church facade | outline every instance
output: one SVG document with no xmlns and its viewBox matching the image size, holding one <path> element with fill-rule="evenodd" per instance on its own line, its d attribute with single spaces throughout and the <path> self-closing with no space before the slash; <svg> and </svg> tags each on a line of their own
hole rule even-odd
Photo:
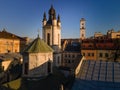
<svg viewBox="0 0 120 90">
<path fill-rule="evenodd" d="M 45 12 L 43 16 L 42 27 L 42 36 L 44 41 L 51 47 L 52 47 L 53 51 L 54 50 L 53 56 L 54 60 L 53 58 L 54 61 L 53 62 L 55 66 L 60 66 L 61 64 L 61 23 L 59 14 L 56 20 L 56 12 L 54 8 L 53 7 L 52 5 L 51 8 L 50 8 L 48 13 L 49 15 L 48 21 L 46 15 L 46 14 Z"/>
</svg>

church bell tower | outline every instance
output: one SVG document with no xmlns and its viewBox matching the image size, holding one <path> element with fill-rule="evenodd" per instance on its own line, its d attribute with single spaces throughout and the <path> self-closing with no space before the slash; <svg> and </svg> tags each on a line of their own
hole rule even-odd
<svg viewBox="0 0 120 90">
<path fill-rule="evenodd" d="M 58 15 L 56 19 L 56 12 L 52 5 L 51 6 L 51 7 L 48 12 L 49 18 L 48 16 L 48 20 L 47 21 L 46 14 L 47 13 L 44 13 L 43 18 L 42 24 L 43 22 L 42 27 L 42 33 L 43 31 L 42 35 L 44 36 L 42 36 L 44 41 L 50 46 L 52 47 L 54 51 L 54 55 L 55 65 L 58 66 L 60 65 L 61 61 L 61 56 L 60 52 L 61 48 L 61 25 L 60 16 Z"/>
<path fill-rule="evenodd" d="M 82 40 L 86 38 L 86 30 L 85 23 L 85 19 L 83 18 L 81 18 L 80 23 L 80 39 Z"/>
</svg>

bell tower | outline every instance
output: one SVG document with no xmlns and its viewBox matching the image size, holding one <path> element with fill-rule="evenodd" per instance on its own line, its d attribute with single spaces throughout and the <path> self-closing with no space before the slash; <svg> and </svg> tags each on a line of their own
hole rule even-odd
<svg viewBox="0 0 120 90">
<path fill-rule="evenodd" d="M 60 54 L 61 50 L 61 23 L 60 16 L 59 14 L 56 18 L 56 12 L 53 6 L 52 4 L 48 12 L 48 20 L 46 17 L 46 13 L 44 13 L 43 18 L 42 33 L 43 33 L 42 37 L 43 35 L 43 39 L 51 48 L 52 46 L 52 48 L 54 51 L 53 56 L 54 54 L 54 63 L 56 66 L 60 66 L 61 62 L 61 52 Z"/>
<path fill-rule="evenodd" d="M 80 23 L 80 39 L 82 39 L 82 40 L 86 38 L 86 32 L 85 21 L 87 21 L 83 18 L 81 18 Z"/>
</svg>

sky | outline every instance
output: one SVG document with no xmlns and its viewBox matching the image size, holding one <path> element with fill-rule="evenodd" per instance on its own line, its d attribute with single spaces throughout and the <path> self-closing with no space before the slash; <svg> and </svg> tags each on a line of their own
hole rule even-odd
<svg viewBox="0 0 120 90">
<path fill-rule="evenodd" d="M 107 31 L 111 29 L 113 29 L 116 31 L 120 30 L 120 0 L 0 0 L 0 30 L 1 32 L 4 27 L 6 30 L 7 31 L 13 33 L 19 36 L 25 37 L 36 38 L 37 34 L 38 34 L 38 30 L 40 30 L 40 36 L 42 37 L 41 35 L 42 31 L 42 27 L 43 13 L 46 12 L 48 19 L 48 12 L 52 4 L 56 11 L 56 15 L 60 15 L 62 27 L 61 30 L 61 34 L 62 38 L 79 38 L 80 36 L 80 20 L 81 18 L 85 18 L 86 22 L 86 36 L 88 37 L 93 36 L 95 32 L 101 32 L 105 35 Z"/>
</svg>

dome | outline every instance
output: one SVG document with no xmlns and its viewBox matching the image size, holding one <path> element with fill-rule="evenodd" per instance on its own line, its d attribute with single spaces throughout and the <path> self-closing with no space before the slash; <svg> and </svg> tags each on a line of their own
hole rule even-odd
<svg viewBox="0 0 120 90">
<path fill-rule="evenodd" d="M 54 15 L 55 14 L 55 10 L 51 4 L 51 7 L 49 11 L 49 15 Z"/>
<path fill-rule="evenodd" d="M 37 38 L 32 42 L 30 43 L 28 47 L 25 47 L 27 48 L 23 51 L 25 52 L 32 53 L 44 53 L 53 52 L 53 49 L 49 46 L 42 40 L 38 37 L 39 38 Z"/>
</svg>

